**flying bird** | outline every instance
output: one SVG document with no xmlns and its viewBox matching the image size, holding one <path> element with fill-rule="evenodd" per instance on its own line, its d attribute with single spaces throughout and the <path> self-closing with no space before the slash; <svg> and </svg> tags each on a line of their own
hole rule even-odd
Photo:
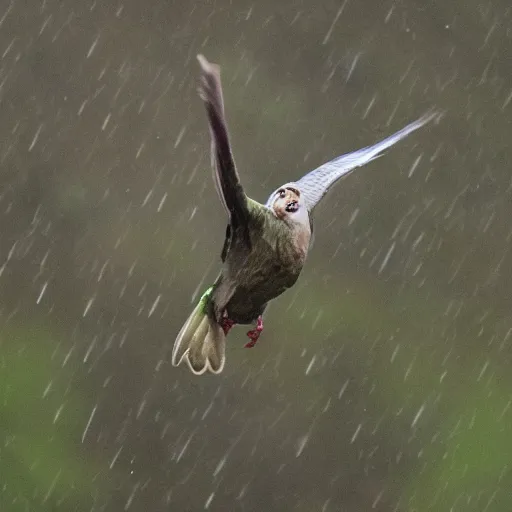
<svg viewBox="0 0 512 512">
<path fill-rule="evenodd" d="M 297 181 L 286 183 L 275 190 L 264 205 L 245 195 L 233 158 L 225 115 L 219 65 L 208 62 L 203 55 L 197 55 L 201 70 L 199 94 L 205 105 L 211 137 L 212 163 L 215 184 L 229 219 L 223 248 L 221 254 L 222 270 L 212 286 L 205 291 L 176 338 L 172 353 L 172 364 L 176 366 L 185 361 L 193 373 L 199 375 L 209 372 L 215 374 L 221 373 L 225 364 L 226 335 L 235 324 L 253 324 L 254 328 L 247 332 L 249 340 L 245 347 L 254 347 L 263 329 L 263 314 L 269 302 L 294 285 L 300 275 L 310 247 L 313 227 L 312 214 L 315 207 L 334 183 L 355 169 L 372 161 L 393 145 L 438 116 L 436 112 L 428 113 L 387 138 L 371 146 L 340 156 L 310 172 Z"/>
</svg>

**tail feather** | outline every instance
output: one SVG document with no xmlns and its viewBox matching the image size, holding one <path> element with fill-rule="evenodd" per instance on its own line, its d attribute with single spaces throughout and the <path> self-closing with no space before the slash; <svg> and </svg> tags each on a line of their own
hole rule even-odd
<svg viewBox="0 0 512 512">
<path fill-rule="evenodd" d="M 203 312 L 203 308 L 201 302 L 199 302 L 194 309 L 176 337 L 172 353 L 172 362 L 173 366 L 178 366 L 182 361 L 187 352 L 190 348 L 190 343 L 194 334 L 200 326 L 201 322 L 206 316 Z"/>
<path fill-rule="evenodd" d="M 210 329 L 205 340 L 204 351 L 206 353 L 209 363 L 211 372 L 215 374 L 221 373 L 224 368 L 225 358 L 226 336 L 222 327 L 216 322 L 210 323 Z"/>
<path fill-rule="evenodd" d="M 172 362 L 173 366 L 178 366 L 184 361 L 187 363 L 191 371 L 196 375 L 200 375 L 206 372 L 217 374 L 221 373 L 224 367 L 225 359 L 225 335 L 221 326 L 212 318 L 206 313 L 205 302 L 207 295 L 206 293 L 196 306 L 177 336 L 172 353 Z"/>
</svg>

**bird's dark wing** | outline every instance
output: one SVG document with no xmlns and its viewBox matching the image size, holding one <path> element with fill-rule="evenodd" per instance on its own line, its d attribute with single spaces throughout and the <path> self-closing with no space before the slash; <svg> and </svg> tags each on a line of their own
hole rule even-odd
<svg viewBox="0 0 512 512">
<path fill-rule="evenodd" d="M 437 112 L 430 112 L 405 127 L 387 138 L 373 145 L 341 156 L 325 164 L 310 172 L 296 182 L 299 189 L 305 196 L 308 209 L 311 211 L 327 192 L 336 181 L 345 176 L 355 169 L 362 166 L 383 155 L 384 151 L 389 148 L 439 115 Z"/>
<path fill-rule="evenodd" d="M 201 77 L 199 89 L 200 98 L 205 102 L 212 142 L 212 164 L 214 171 L 214 180 L 221 200 L 230 218 L 230 223 L 235 226 L 246 223 L 249 213 L 247 197 L 240 182 L 231 150 L 228 131 L 224 111 L 222 89 L 220 75 L 220 69 L 218 65 L 208 62 L 204 56 L 198 55 L 198 60 L 201 67 Z"/>
</svg>

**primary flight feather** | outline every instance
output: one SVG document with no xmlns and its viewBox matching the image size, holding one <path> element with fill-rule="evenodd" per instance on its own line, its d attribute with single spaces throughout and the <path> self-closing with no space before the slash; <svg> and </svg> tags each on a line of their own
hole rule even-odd
<svg viewBox="0 0 512 512">
<path fill-rule="evenodd" d="M 425 115 L 389 137 L 373 145 L 339 157 L 317 168 L 295 182 L 286 183 L 273 192 L 264 205 L 246 196 L 238 175 L 231 149 L 225 115 L 219 67 L 199 54 L 198 59 L 201 69 L 199 94 L 205 105 L 211 136 L 212 165 L 216 187 L 229 218 L 221 259 L 223 263 L 221 273 L 210 288 L 204 293 L 175 340 L 172 355 L 172 364 L 176 366 L 185 361 L 193 373 L 199 375 L 208 372 L 218 374 L 223 370 L 225 362 L 225 338 L 234 324 L 255 324 L 255 328 L 247 333 L 249 340 L 245 347 L 254 347 L 263 329 L 262 315 L 268 304 L 296 282 L 304 264 L 310 245 L 312 230 L 312 210 L 335 182 L 355 169 L 382 155 L 386 150 L 439 115 L 434 112 Z"/>
</svg>

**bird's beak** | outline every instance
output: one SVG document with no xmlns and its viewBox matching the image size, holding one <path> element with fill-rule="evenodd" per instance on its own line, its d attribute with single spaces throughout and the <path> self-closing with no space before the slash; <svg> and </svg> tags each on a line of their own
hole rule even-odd
<svg viewBox="0 0 512 512">
<path fill-rule="evenodd" d="M 294 201 L 291 201 L 286 204 L 285 211 L 290 213 L 294 212 L 298 210 L 298 203 L 296 200 L 292 200 Z"/>
</svg>

